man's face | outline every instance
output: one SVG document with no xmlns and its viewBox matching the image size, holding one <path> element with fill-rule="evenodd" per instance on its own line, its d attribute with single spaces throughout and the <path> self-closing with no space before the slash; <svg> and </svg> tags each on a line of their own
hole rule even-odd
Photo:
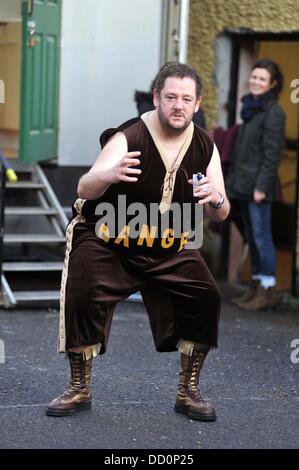
<svg viewBox="0 0 299 470">
<path fill-rule="evenodd" d="M 191 121 L 194 113 L 198 111 L 202 97 L 196 97 L 196 85 L 194 79 L 187 77 L 183 78 L 175 77 L 168 77 L 165 81 L 164 87 L 159 95 L 155 89 L 154 92 L 154 104 L 157 110 L 160 121 L 165 130 L 174 134 L 180 134 L 187 128 Z"/>
</svg>

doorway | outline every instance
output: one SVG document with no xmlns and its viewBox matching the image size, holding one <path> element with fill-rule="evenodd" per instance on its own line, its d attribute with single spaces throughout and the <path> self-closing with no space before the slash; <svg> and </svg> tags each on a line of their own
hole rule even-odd
<svg viewBox="0 0 299 470">
<path fill-rule="evenodd" d="M 247 80 L 253 63 L 259 58 L 270 58 L 279 64 L 284 76 L 284 88 L 278 99 L 286 115 L 286 122 L 285 145 L 279 171 L 279 184 L 277 201 L 273 204 L 272 219 L 273 234 L 277 252 L 277 286 L 278 290 L 296 292 L 297 286 L 296 251 L 298 194 L 298 145 L 299 137 L 298 132 L 299 126 L 298 105 L 292 103 L 290 96 L 292 91 L 291 83 L 294 79 L 299 78 L 299 66 L 298 62 L 299 50 L 299 36 L 288 34 L 281 35 L 273 34 L 264 34 L 236 35 L 232 34 L 232 66 L 228 124 L 240 123 L 240 98 L 248 92 Z M 228 271 L 228 276 L 232 282 L 238 276 L 243 281 L 248 281 L 250 277 L 250 262 L 248 253 L 243 251 L 242 239 L 235 226 L 231 223 L 230 240 L 230 251 Z M 238 263 L 241 257 L 242 263 Z"/>
<path fill-rule="evenodd" d="M 5 102 L 0 104 L 0 147 L 6 157 L 13 158 L 18 158 L 19 151 L 20 111 L 21 65 L 22 24 L 21 5 L 21 0 L 1 0 L 0 27 L 0 77 L 3 81 L 5 89 Z"/>
<path fill-rule="evenodd" d="M 17 159 L 27 163 L 44 160 L 48 160 L 57 157 L 58 122 L 58 96 L 59 68 L 61 0 L 1 0 L 0 27 L 0 77 L 5 85 L 5 101 L 0 107 L 0 146 L 5 156 Z"/>
</svg>

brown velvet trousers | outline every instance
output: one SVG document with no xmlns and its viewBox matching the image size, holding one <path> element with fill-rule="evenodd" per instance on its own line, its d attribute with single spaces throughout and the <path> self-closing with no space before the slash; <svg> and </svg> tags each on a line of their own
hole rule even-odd
<svg viewBox="0 0 299 470">
<path fill-rule="evenodd" d="M 65 300 L 65 320 L 66 350 L 80 346 L 87 346 L 102 343 L 100 355 L 106 351 L 113 314 L 116 304 L 137 291 L 141 291 L 149 319 L 157 351 L 175 351 L 178 338 L 206 344 L 212 347 L 218 347 L 218 327 L 220 308 L 220 294 L 217 286 L 199 251 L 186 249 L 178 253 L 148 255 L 116 252 L 99 241 L 94 232 L 83 223 L 75 226 L 73 236 L 66 279 Z"/>
</svg>

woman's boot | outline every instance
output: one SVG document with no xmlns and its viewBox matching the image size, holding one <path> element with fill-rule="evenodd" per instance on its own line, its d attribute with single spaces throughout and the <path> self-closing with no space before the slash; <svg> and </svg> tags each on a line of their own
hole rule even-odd
<svg viewBox="0 0 299 470">
<path fill-rule="evenodd" d="M 61 395 L 52 401 L 48 406 L 46 412 L 47 416 L 65 416 L 81 410 L 87 410 L 91 409 L 91 393 L 90 386 L 92 362 L 92 357 L 87 360 L 83 357 L 83 353 L 68 352 L 68 356 L 71 370 L 71 380 L 68 389 Z"/>
<path fill-rule="evenodd" d="M 179 413 L 187 415 L 190 419 L 206 421 L 216 421 L 216 414 L 213 406 L 205 401 L 201 395 L 198 385 L 200 372 L 202 368 L 205 358 L 209 350 L 209 346 L 205 349 L 201 349 L 195 345 L 191 356 L 181 353 L 181 363 L 180 376 L 177 395 L 174 410 Z"/>
<path fill-rule="evenodd" d="M 232 299 L 231 302 L 237 305 L 241 303 L 246 303 L 251 301 L 255 296 L 257 292 L 260 282 L 259 280 L 252 279 L 249 284 L 248 288 L 247 289 L 243 294 L 244 295 Z"/>
<path fill-rule="evenodd" d="M 240 307 L 246 310 L 254 310 L 256 311 L 270 309 L 274 307 L 278 302 L 278 298 L 276 297 L 274 287 L 270 287 L 266 289 L 266 288 L 260 285 L 254 298 L 249 302 L 244 302 L 239 304 Z"/>
</svg>

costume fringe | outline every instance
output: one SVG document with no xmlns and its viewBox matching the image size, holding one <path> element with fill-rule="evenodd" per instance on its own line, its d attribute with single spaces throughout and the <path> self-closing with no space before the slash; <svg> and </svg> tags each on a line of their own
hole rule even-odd
<svg viewBox="0 0 299 470">
<path fill-rule="evenodd" d="M 176 346 L 179 352 L 188 356 L 192 356 L 195 349 L 203 351 L 204 351 L 211 348 L 207 345 L 190 341 L 183 339 L 179 339 Z"/>
<path fill-rule="evenodd" d="M 192 356 L 193 355 L 194 347 L 196 343 L 187 340 L 181 339 L 180 338 L 176 346 L 179 352 L 188 356 Z"/>
<path fill-rule="evenodd" d="M 102 345 L 103 344 L 99 343 L 94 345 L 93 345 L 86 348 L 82 351 L 83 357 L 84 360 L 86 361 L 97 356 L 100 352 Z"/>
<path fill-rule="evenodd" d="M 81 222 L 85 222 L 85 218 L 81 214 L 82 208 L 85 202 L 85 199 L 78 198 L 74 204 L 74 208 L 76 209 L 77 215 L 69 224 L 66 230 L 66 246 L 64 263 L 64 267 L 62 272 L 62 276 L 60 294 L 60 312 L 59 329 L 59 333 L 57 345 L 58 352 L 66 352 L 66 345 L 65 312 L 65 308 L 66 286 L 68 274 L 69 260 L 70 254 L 72 249 L 73 235 L 73 229 L 76 224 Z"/>
</svg>

